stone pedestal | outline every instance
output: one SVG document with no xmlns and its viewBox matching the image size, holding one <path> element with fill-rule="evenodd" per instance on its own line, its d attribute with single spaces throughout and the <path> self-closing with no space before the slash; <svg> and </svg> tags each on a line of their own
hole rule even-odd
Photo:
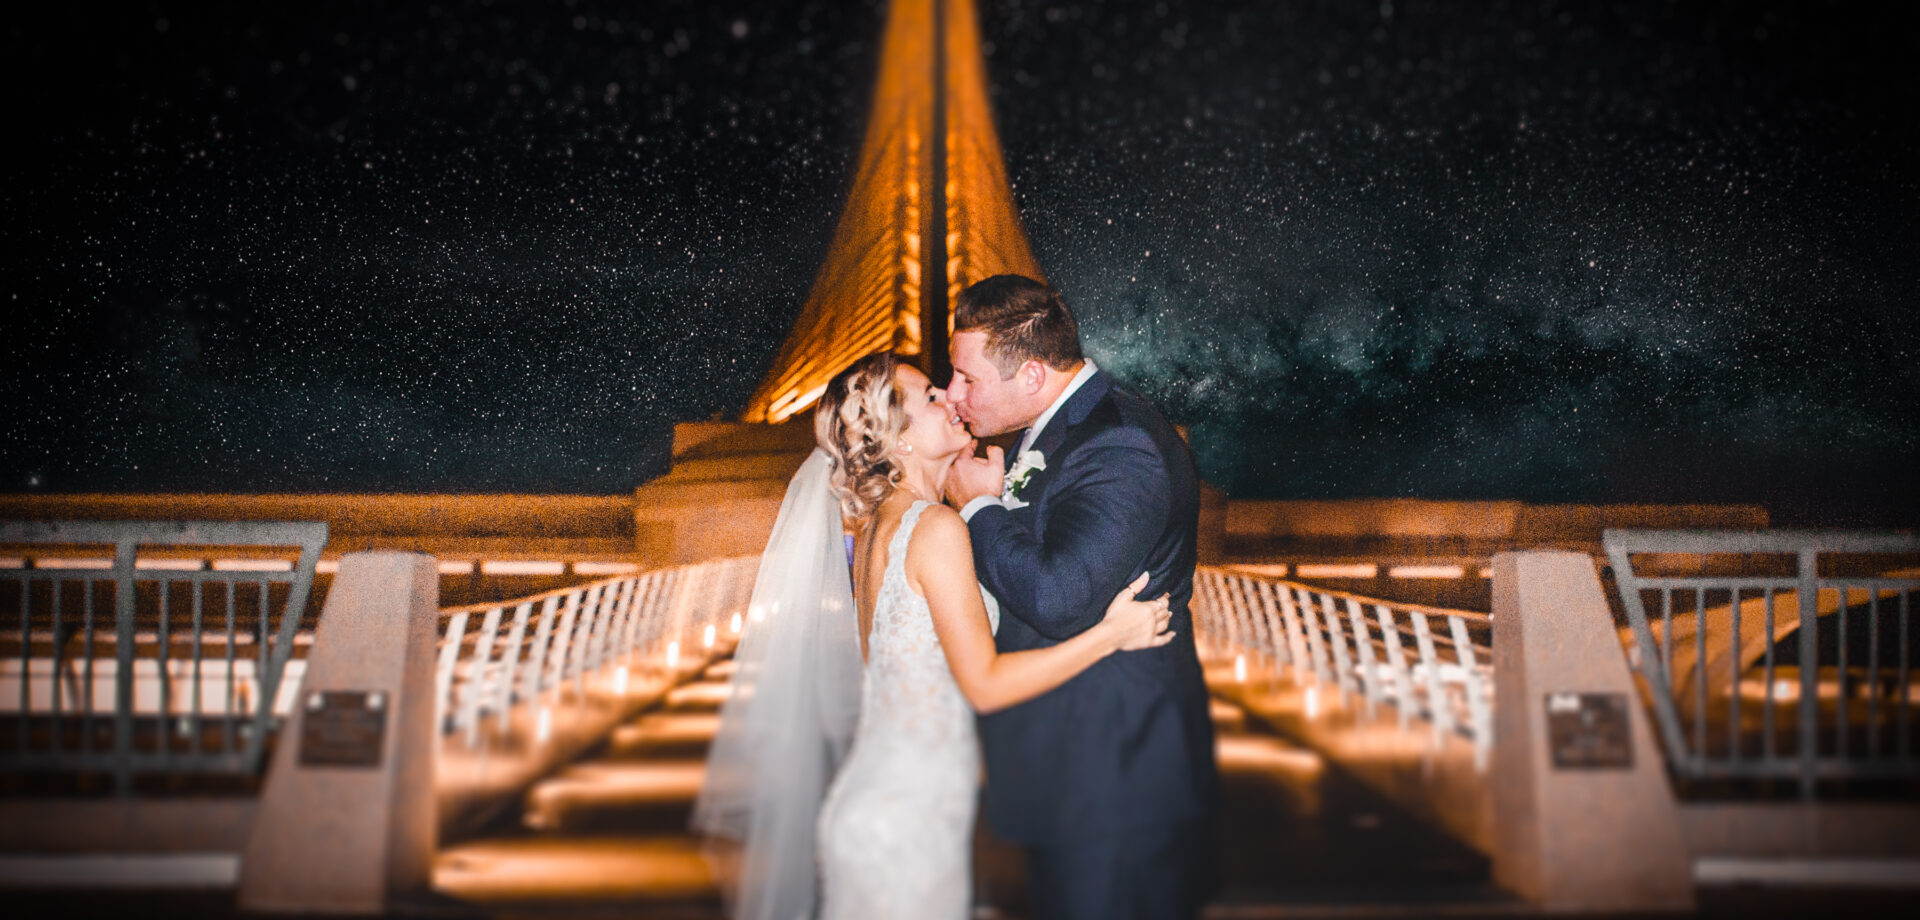
<svg viewBox="0 0 1920 920">
<path fill-rule="evenodd" d="M 326 602 L 296 708 L 279 737 L 241 864 L 240 907 L 253 912 L 380 914 L 396 896 L 428 891 L 436 839 L 434 780 L 434 679 L 438 608 L 435 558 L 413 553 L 371 552 L 345 555 Z M 380 727 L 377 754 L 363 744 L 366 732 L 342 731 L 322 738 L 318 721 L 339 718 L 341 701 L 358 700 L 362 710 L 349 728 Z M 363 755 L 373 763 L 348 763 Z"/>
<path fill-rule="evenodd" d="M 1495 745 L 1492 766 L 1494 878 L 1495 882 L 1551 912 L 1584 912 L 1689 909 L 1694 899 L 1692 860 L 1659 747 L 1631 675 L 1590 556 L 1579 552 L 1519 552 L 1498 554 L 1494 560 Z M 1617 763 L 1618 744 L 1568 744 L 1568 732 L 1562 731 L 1562 763 L 1556 764 L 1549 727 L 1549 710 L 1564 719 L 1581 694 L 1602 702 L 1623 702 L 1630 763 Z"/>
</svg>

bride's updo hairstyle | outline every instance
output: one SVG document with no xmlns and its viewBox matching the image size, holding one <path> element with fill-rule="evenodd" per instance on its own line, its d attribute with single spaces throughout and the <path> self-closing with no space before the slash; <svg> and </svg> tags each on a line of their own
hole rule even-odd
<svg viewBox="0 0 1920 920">
<path fill-rule="evenodd" d="M 831 485 L 847 518 L 866 518 L 895 489 L 904 472 L 891 458 L 893 447 L 908 425 L 903 398 L 895 383 L 895 372 L 900 362 L 891 352 L 879 352 L 863 357 L 835 376 L 828 384 L 815 410 L 815 440 L 831 459 Z"/>
</svg>

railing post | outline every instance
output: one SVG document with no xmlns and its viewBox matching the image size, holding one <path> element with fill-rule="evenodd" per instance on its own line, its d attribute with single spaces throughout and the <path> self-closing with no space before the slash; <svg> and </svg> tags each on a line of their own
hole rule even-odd
<svg viewBox="0 0 1920 920">
<path fill-rule="evenodd" d="M 1691 908 L 1694 896 L 1693 865 L 1661 752 L 1651 731 L 1590 556 L 1565 552 L 1501 553 L 1494 558 L 1493 655 L 1497 699 L 1491 784 L 1493 880 L 1532 902 L 1553 911 L 1613 911 Z M 1626 760 L 1556 756 L 1549 731 L 1549 709 L 1583 719 L 1587 703 L 1625 717 Z M 1610 724 L 1593 727 L 1611 737 Z M 1575 748 L 1591 737 L 1574 737 Z"/>
<path fill-rule="evenodd" d="M 135 568 L 136 541 L 129 536 L 116 541 L 113 565 L 115 592 L 115 615 L 116 629 L 115 646 L 114 769 L 116 794 L 124 796 L 131 794 L 134 757 L 133 712 L 135 683 L 136 637 Z M 22 712 L 28 711 L 27 698 L 22 696 Z M 255 726 L 255 732 L 263 731 L 265 726 Z M 87 616 L 93 616 L 90 603 Z"/>
<path fill-rule="evenodd" d="M 1344 599 L 1355 644 L 1356 665 L 1359 675 L 1366 716 L 1371 720 L 1376 716 L 1376 705 L 1382 698 L 1380 682 L 1370 631 L 1363 617 L 1360 605 L 1353 597 Z"/>
<path fill-rule="evenodd" d="M 494 642 L 504 607 L 494 606 L 485 613 L 460 703 L 460 713 L 455 722 L 464 730 L 466 743 L 470 749 L 479 743 L 481 707 L 493 697 L 492 673 L 495 669 L 492 661 Z"/>
<path fill-rule="evenodd" d="M 1816 551 L 1804 547 L 1797 554 L 1799 630 L 1797 646 L 1800 682 L 1797 711 L 1799 724 L 1798 747 L 1800 792 L 1803 799 L 1813 799 L 1816 787 L 1816 772 L 1819 756 L 1819 689 L 1818 680 L 1819 658 L 1818 619 L 1819 582 Z M 1837 618 L 1844 621 L 1845 610 L 1843 602 L 1838 609 Z M 1704 723 L 1706 715 L 1703 711 L 1696 717 Z"/>
<path fill-rule="evenodd" d="M 1410 622 L 1415 634 L 1416 648 L 1420 657 L 1426 693 L 1426 714 L 1433 728 L 1433 743 L 1437 746 L 1443 737 L 1453 731 L 1453 711 L 1441 671 L 1441 664 L 1432 641 L 1431 628 L 1424 613 L 1410 612 Z"/>
<path fill-rule="evenodd" d="M 393 552 L 368 552 L 345 555 L 325 603 L 297 705 L 275 750 L 242 860 L 239 904 L 244 911 L 379 914 L 388 911 L 396 895 L 427 891 L 436 841 L 434 688 L 438 611 L 437 567 L 432 556 Z"/>
<path fill-rule="evenodd" d="M 1392 610 L 1384 604 L 1374 604 L 1375 614 L 1386 644 L 1387 656 L 1394 684 L 1395 703 L 1400 730 L 1408 730 L 1412 717 L 1418 713 L 1399 631 Z"/>
</svg>

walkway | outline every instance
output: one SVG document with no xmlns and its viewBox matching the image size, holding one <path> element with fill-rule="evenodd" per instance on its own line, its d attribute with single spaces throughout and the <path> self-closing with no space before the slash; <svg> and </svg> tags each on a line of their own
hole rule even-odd
<svg viewBox="0 0 1920 920">
<path fill-rule="evenodd" d="M 533 787 L 520 810 L 478 837 L 444 846 L 435 872 L 439 895 L 394 905 L 390 918 L 461 920 L 723 920 L 716 890 L 694 839 L 684 831 L 731 663 L 722 662 L 614 732 L 598 752 Z M 1243 711 L 1222 702 L 1215 706 L 1226 800 L 1220 837 L 1223 888 L 1207 910 L 1209 920 L 1392 918 L 1500 918 L 1537 913 L 1491 887 L 1485 858 L 1409 816 L 1314 754 L 1250 721 Z M 3 891 L 10 917 L 254 918 L 234 911 L 231 891 L 124 891 L 35 889 Z M 1915 916 L 1912 892 L 1702 888 L 1699 917 L 1735 919 L 1813 916 Z M 987 907 L 977 916 L 1010 920 L 1023 916 L 1019 852 L 983 839 L 976 856 Z"/>
<path fill-rule="evenodd" d="M 442 893 L 497 917 L 560 918 L 634 917 L 719 918 L 718 896 L 694 838 L 685 830 L 731 663 L 723 661 L 614 733 L 600 751 L 530 789 L 521 813 L 501 822 L 481 837 L 444 846 L 434 877 Z M 1385 915 L 1511 911 L 1515 905 L 1489 885 L 1487 863 L 1482 856 L 1408 816 L 1314 754 L 1252 723 L 1239 708 L 1215 702 L 1226 803 L 1221 830 L 1222 889 L 1209 916 Z M 978 883 L 998 916 L 1017 917 L 1024 911 L 1020 851 L 994 842 L 983 833 L 977 849 Z"/>
</svg>

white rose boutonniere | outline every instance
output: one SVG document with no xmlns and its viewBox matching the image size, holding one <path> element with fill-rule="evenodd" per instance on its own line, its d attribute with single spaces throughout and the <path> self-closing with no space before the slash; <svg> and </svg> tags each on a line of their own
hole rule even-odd
<svg viewBox="0 0 1920 920">
<path fill-rule="evenodd" d="M 1045 457 L 1039 450 L 1028 450 L 1019 454 L 1014 465 L 1008 470 L 1003 479 L 1003 498 L 1017 501 L 1021 500 L 1021 492 L 1035 472 L 1046 469 Z"/>
</svg>

